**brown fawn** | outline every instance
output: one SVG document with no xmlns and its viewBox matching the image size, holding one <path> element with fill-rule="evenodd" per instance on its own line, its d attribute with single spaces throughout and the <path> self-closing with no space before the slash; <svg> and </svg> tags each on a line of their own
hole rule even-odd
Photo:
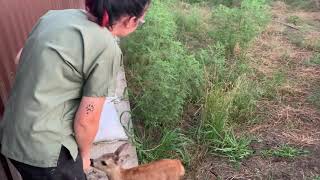
<svg viewBox="0 0 320 180">
<path fill-rule="evenodd" d="M 128 147 L 128 143 L 124 143 L 113 153 L 109 153 L 102 156 L 96 159 L 91 159 L 91 166 L 100 170 L 107 174 L 109 180 L 180 180 L 185 173 L 185 170 L 180 160 L 169 159 L 165 159 L 157 161 L 152 162 L 148 164 L 142 165 L 128 169 L 123 169 L 120 164 L 123 159 L 120 158 L 120 154 L 124 148 Z"/>
</svg>

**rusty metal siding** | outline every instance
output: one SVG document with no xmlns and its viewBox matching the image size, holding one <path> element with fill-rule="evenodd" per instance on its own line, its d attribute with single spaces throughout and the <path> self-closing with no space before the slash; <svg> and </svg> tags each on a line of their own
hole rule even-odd
<svg viewBox="0 0 320 180">
<path fill-rule="evenodd" d="M 38 18 L 51 9 L 84 8 L 84 0 L 0 0 L 0 5 L 1 9 L 0 14 L 0 117 L 1 119 L 4 109 L 4 105 L 7 101 L 9 95 L 10 89 L 13 85 L 16 68 L 14 61 L 15 56 L 22 47 L 27 37 L 33 26 L 37 22 Z"/>
</svg>

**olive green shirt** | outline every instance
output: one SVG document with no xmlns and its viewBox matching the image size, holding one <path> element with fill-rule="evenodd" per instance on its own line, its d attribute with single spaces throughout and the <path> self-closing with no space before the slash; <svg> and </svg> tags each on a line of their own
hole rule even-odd
<svg viewBox="0 0 320 180">
<path fill-rule="evenodd" d="M 39 167 L 55 167 L 57 163 L 62 144 L 69 150 L 71 155 L 75 159 L 78 153 L 78 147 L 74 136 L 73 123 L 77 109 L 83 96 L 95 97 L 110 96 L 114 96 L 116 76 L 121 64 L 121 51 L 117 44 L 116 40 L 108 30 L 91 21 L 89 21 L 85 12 L 81 10 L 71 9 L 67 10 L 62 10 L 50 11 L 41 18 L 31 32 L 27 40 L 20 58 L 20 63 L 17 71 L 16 78 L 8 103 L 6 105 L 4 116 L 0 124 L 0 138 L 2 146 L 1 153 L 10 158 L 23 163 Z"/>
</svg>

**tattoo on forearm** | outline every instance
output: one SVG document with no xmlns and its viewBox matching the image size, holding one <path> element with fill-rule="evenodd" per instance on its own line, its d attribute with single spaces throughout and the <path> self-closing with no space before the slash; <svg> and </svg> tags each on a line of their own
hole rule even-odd
<svg viewBox="0 0 320 180">
<path fill-rule="evenodd" d="M 93 104 L 88 104 L 90 105 L 87 105 L 85 109 L 86 109 L 86 114 L 90 114 L 89 113 L 94 111 L 95 107 Z"/>
</svg>

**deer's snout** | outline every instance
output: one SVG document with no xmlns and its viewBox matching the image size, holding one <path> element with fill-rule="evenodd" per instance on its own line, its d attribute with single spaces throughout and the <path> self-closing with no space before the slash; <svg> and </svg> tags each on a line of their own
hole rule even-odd
<svg viewBox="0 0 320 180">
<path fill-rule="evenodd" d="M 90 159 L 90 166 L 93 167 L 94 167 L 94 160 L 92 159 Z"/>
</svg>

